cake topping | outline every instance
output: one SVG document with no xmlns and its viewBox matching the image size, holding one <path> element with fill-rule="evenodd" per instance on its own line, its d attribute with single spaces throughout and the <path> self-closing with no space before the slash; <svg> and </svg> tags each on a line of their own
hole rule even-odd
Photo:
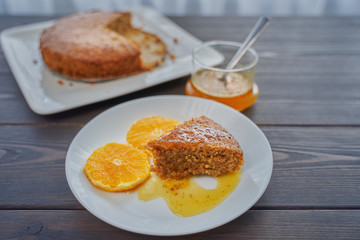
<svg viewBox="0 0 360 240">
<path fill-rule="evenodd" d="M 185 122 L 180 126 L 175 128 L 174 130 L 158 139 L 156 140 L 160 143 L 164 144 L 179 143 L 196 145 L 200 144 L 201 145 L 205 144 L 210 145 L 216 145 L 224 147 L 233 147 L 241 149 L 238 143 L 231 134 L 226 131 L 222 126 L 210 119 L 204 116 L 201 116 Z M 176 135 L 176 137 L 173 136 Z"/>
</svg>

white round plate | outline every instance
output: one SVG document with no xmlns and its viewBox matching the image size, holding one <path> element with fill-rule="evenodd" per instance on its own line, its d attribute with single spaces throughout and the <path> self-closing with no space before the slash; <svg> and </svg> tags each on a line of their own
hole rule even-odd
<svg viewBox="0 0 360 240">
<path fill-rule="evenodd" d="M 171 96 L 160 96 L 143 98 L 123 103 L 100 114 L 83 127 L 73 140 L 68 150 L 65 163 L 66 177 L 71 190 L 79 202 L 91 213 L 102 220 L 116 227 L 133 232 L 151 235 L 162 235 L 166 236 L 191 234 L 211 229 L 224 224 L 238 217 L 254 205 L 263 194 L 270 180 L 273 164 L 272 152 L 268 141 L 262 131 L 249 119 L 241 113 L 223 104 L 200 98 L 176 95 Z M 210 211 L 191 217 L 180 217 L 173 214 L 162 199 L 156 199 L 146 202 L 138 200 L 136 192 L 124 193 L 126 192 L 113 193 L 104 191 L 93 186 L 87 179 L 83 172 L 83 168 L 88 158 L 94 150 L 110 142 L 126 143 L 126 134 L 132 123 L 144 117 L 158 115 L 183 121 L 199 116 L 204 115 L 219 123 L 225 128 L 236 138 L 243 150 L 245 163 L 243 167 L 242 179 L 232 194 L 219 205 Z"/>
</svg>

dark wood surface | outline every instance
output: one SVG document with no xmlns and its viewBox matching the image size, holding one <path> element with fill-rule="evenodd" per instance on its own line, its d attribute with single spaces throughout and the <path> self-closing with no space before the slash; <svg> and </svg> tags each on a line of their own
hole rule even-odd
<svg viewBox="0 0 360 240">
<path fill-rule="evenodd" d="M 255 80 L 260 88 L 260 96 L 255 105 L 243 112 L 261 128 L 269 140 L 273 151 L 274 167 L 272 178 L 264 195 L 248 212 L 231 222 L 215 229 L 190 236 L 197 239 L 360 239 L 360 30 L 360 18 L 340 18 L 336 17 L 314 18 L 273 18 L 270 26 L 255 45 L 260 57 Z M 158 239 L 154 237 L 136 234 L 112 227 L 93 216 L 82 207 L 71 193 L 66 181 L 64 167 L 66 151 L 77 132 L 96 115 L 113 106 L 140 97 L 168 94 L 184 94 L 184 85 L 188 76 L 135 93 L 61 113 L 48 116 L 37 115 L 30 110 L 8 66 L 3 53 L 0 48 L 0 239 Z M 257 18 L 223 18 L 177 17 L 172 20 L 198 38 L 204 41 L 217 39 L 239 41 L 243 40 Z M 50 19 L 42 17 L 15 17 L 1 16 L 0 21 L 0 31 L 9 27 Z M 182 236 L 175 239 L 186 239 L 190 237 Z"/>
</svg>

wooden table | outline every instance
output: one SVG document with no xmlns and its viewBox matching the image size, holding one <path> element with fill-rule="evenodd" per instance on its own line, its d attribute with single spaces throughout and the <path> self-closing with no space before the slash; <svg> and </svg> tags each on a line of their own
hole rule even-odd
<svg viewBox="0 0 360 240">
<path fill-rule="evenodd" d="M 255 122 L 265 133 L 273 149 L 274 167 L 271 181 L 264 195 L 249 211 L 228 224 L 206 232 L 190 235 L 192 239 L 360 239 L 360 18 L 340 18 L 336 17 L 316 18 L 273 18 L 270 26 L 254 46 L 261 56 L 255 79 L 260 88 L 260 96 L 255 105 L 243 113 Z M 184 86 L 188 76 L 135 93 L 50 116 L 37 115 L 30 110 L 22 95 L 1 51 L 0 58 L 0 239 L 155 239 L 159 238 L 131 233 L 111 226 L 96 218 L 82 207 L 72 194 L 66 181 L 64 168 L 65 156 L 70 143 L 76 134 L 89 120 L 110 107 L 139 97 L 169 94 L 184 95 Z M 257 18 L 227 18 L 173 17 L 174 21 L 199 39 L 205 41 L 217 39 L 239 41 L 243 40 Z M 12 17 L 2 16 L 0 20 L 0 30 L 13 26 L 50 19 L 42 17 Z M 188 239 L 189 236 L 181 236 L 174 239 Z"/>
</svg>

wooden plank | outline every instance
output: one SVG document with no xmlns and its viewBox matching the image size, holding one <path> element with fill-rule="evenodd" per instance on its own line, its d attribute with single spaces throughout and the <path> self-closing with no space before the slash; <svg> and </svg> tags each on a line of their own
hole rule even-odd
<svg viewBox="0 0 360 240">
<path fill-rule="evenodd" d="M 327 49 L 322 50 L 318 48 L 324 47 L 324 44 L 306 46 L 300 44 L 303 49 L 292 52 L 286 52 L 282 49 L 272 47 L 268 44 L 259 44 L 256 49 L 258 52 L 260 57 L 256 72 L 264 74 L 276 74 L 281 77 L 288 75 L 298 76 L 299 75 L 319 75 L 323 77 L 332 77 L 337 76 L 341 79 L 348 74 L 353 74 L 353 77 L 360 73 L 358 66 L 360 62 L 360 52 L 356 52 L 355 49 L 360 48 L 360 44 L 347 45 L 348 49 L 344 51 L 342 50 L 332 50 L 337 47 L 331 45 L 327 45 Z M 0 54 L 0 75 L 12 76 L 11 72 L 4 55 Z M 339 43 L 335 45 L 339 48 Z M 304 50 L 305 47 L 308 50 Z"/>
<path fill-rule="evenodd" d="M 330 77 L 338 75 L 342 75 L 343 78 L 345 74 L 358 74 L 360 71 L 357 67 L 360 62 L 360 52 L 356 52 L 356 49 L 360 47 L 360 44 L 349 45 L 345 43 L 348 49 L 344 50 L 334 50 L 334 48 L 339 47 L 339 43 L 333 46 L 328 44 L 327 49 L 321 50 L 324 44 L 305 46 L 301 44 L 303 50 L 294 50 L 294 52 L 285 52 L 283 50 L 264 43 L 265 44 L 258 44 L 256 50 L 258 51 L 260 58 L 257 68 L 257 73 L 270 74 L 276 74 L 282 77 L 289 74 L 298 75 L 320 74 L 325 77 Z M 13 76 L 3 54 L 0 54 L 0 74 L 2 75 Z"/>
<path fill-rule="evenodd" d="M 261 57 L 258 72 L 262 72 L 269 73 L 274 72 L 279 73 L 288 72 L 301 74 L 304 73 L 330 73 L 334 74 L 341 73 L 360 73 L 358 67 L 360 59 L 360 34 L 357 30 L 359 26 L 360 18 L 327 18 L 319 20 L 319 18 L 274 18 L 269 28 L 257 42 L 255 46 Z M 207 41 L 217 39 L 237 41 L 243 41 L 248 32 L 257 18 L 238 18 L 234 17 L 228 18 L 219 18 L 215 17 L 199 18 L 195 17 L 187 18 L 175 18 L 173 20 L 185 29 L 203 41 Z M 4 21 L 4 24 L 0 24 L 0 30 L 8 27 L 20 25 L 24 23 L 41 21 L 51 18 L 19 17 Z M 3 58 L 0 58 L 0 73 L 10 73 L 8 68 Z"/>
<path fill-rule="evenodd" d="M 274 160 L 274 168 L 272 178 L 268 188 L 264 195 L 256 206 L 262 207 L 271 206 L 273 207 L 292 206 L 298 207 L 307 206 L 307 207 L 334 208 L 334 206 L 346 208 L 360 208 L 360 201 L 350 198 L 354 197 L 360 200 L 360 141 L 359 137 L 360 131 L 359 127 L 355 128 L 347 127 L 342 128 L 334 127 L 323 128 L 313 127 L 262 127 L 272 147 Z"/>
<path fill-rule="evenodd" d="M 360 208 L 360 148 L 360 127 L 262 127 L 272 147 L 274 160 L 274 168 L 272 178 L 268 188 L 261 200 L 255 205 L 255 209 L 282 208 L 291 208 L 295 209 L 303 207 L 310 208 Z M 64 168 L 66 152 L 73 138 L 80 129 L 81 125 L 69 125 L 57 126 L 39 125 L 35 127 L 31 125 L 27 126 L 9 125 L 11 126 L 0 126 L 0 185 L 1 192 L 0 203 L 0 209 L 82 209 L 70 191 L 65 178 Z"/>
<path fill-rule="evenodd" d="M 335 210 L 309 211 L 305 210 L 257 211 L 252 210 L 231 222 L 220 227 L 208 231 L 187 236 L 182 236 L 172 237 L 172 239 L 216 239 L 286 239 L 358 239 L 360 235 L 360 230 L 359 226 L 360 218 L 360 210 L 333 211 Z M 157 239 L 160 237 L 152 236 L 146 236 L 119 229 L 105 223 L 95 217 L 85 210 L 61 211 L 33 211 L 28 210 L 22 211 L 19 210 L 15 211 L 0 211 L 0 225 L 5 227 L 0 228 L 0 239 L 89 239 Z"/>
<path fill-rule="evenodd" d="M 343 124 L 360 125 L 360 106 L 358 90 L 360 87 L 360 80 L 352 75 L 342 78 L 341 80 L 337 77 L 326 77 L 288 76 L 282 77 L 275 75 L 259 74 L 255 77 L 260 89 L 260 94 L 259 98 L 253 107 L 243 112 L 257 124 L 276 125 L 284 124 L 289 125 L 339 125 Z M 188 77 L 186 77 L 127 95 L 65 112 L 49 116 L 40 116 L 30 110 L 21 92 L 13 78 L 9 79 L 4 76 L 0 76 L 0 83 L 2 87 L 0 89 L 0 124 L 12 124 L 31 123 L 52 124 L 55 122 L 63 124 L 84 124 L 103 111 L 113 106 L 124 102 L 130 100 L 142 97 L 159 95 L 174 94 L 184 95 L 184 87 Z"/>
<path fill-rule="evenodd" d="M 307 41 L 311 41 L 311 39 L 319 39 L 324 38 L 326 42 L 335 39 L 354 41 L 354 38 L 360 37 L 360 33 L 356 31 L 349 33 L 348 29 L 356 30 L 360 25 L 360 17 L 294 17 L 271 17 L 271 23 L 261 38 L 270 37 L 276 37 L 284 41 L 287 39 L 294 37 Z M 245 37 L 257 20 L 257 17 L 228 17 L 224 16 L 218 17 L 199 17 L 194 16 L 190 17 L 171 17 L 172 20 L 182 27 L 195 34 L 208 33 L 213 32 L 220 35 L 225 33 L 230 36 L 236 36 L 240 40 L 245 38 Z M 314 36 L 309 35 L 316 30 L 318 34 Z M 277 34 L 272 35 L 268 32 L 273 32 Z M 331 39 L 328 39 L 329 36 L 335 37 Z M 214 32 L 215 28 L 218 32 Z"/>
<path fill-rule="evenodd" d="M 253 120 L 256 123 L 260 125 L 297 125 L 301 126 L 308 125 L 350 125 L 359 126 L 360 105 L 358 101 L 323 101 L 313 102 L 305 100 L 301 101 L 291 100 L 286 101 L 278 100 L 262 100 L 260 97 L 253 107 L 246 109 L 243 113 Z"/>
<path fill-rule="evenodd" d="M 259 85 L 260 91 L 260 99 L 265 100 L 294 101 L 298 102 L 303 100 L 316 103 L 323 101 L 327 101 L 331 103 L 334 101 L 350 101 L 357 102 L 360 98 L 357 90 L 360 89 L 360 81 L 359 77 L 351 75 L 320 76 L 302 75 L 294 75 L 290 73 L 282 75 L 273 74 L 257 73 L 255 77 L 255 81 Z M 191 76 L 187 76 L 182 78 L 156 86 L 147 91 L 140 91 L 142 94 L 137 95 L 151 95 L 147 93 L 162 94 L 184 94 L 184 85 Z M 22 94 L 14 78 L 12 77 L 0 75 L 0 85 L 1 83 L 0 95 L 2 100 L 17 100 L 23 102 Z M 4 103 L 5 107 L 8 103 Z"/>
<path fill-rule="evenodd" d="M 322 18 L 273 18 L 269 27 L 254 46 L 258 50 L 260 57 L 260 61 L 256 72 L 265 73 L 276 73 L 280 75 L 284 73 L 301 74 L 320 73 L 324 76 L 343 73 L 360 73 L 358 66 L 360 62 L 360 35 L 357 30 L 360 24 L 360 18 Z M 256 19 L 252 18 L 214 18 L 197 18 L 195 17 L 190 20 L 186 18 L 173 18 L 178 24 L 203 41 L 217 40 L 217 39 L 237 41 L 243 41 Z"/>
<path fill-rule="evenodd" d="M 70 206 L 79 206 L 78 203 L 72 195 L 66 181 L 65 173 L 64 169 L 66 152 L 73 138 L 79 130 L 81 126 L 70 126 L 61 128 L 55 127 L 11 126 L 6 126 L 0 127 L 1 131 L 0 150 L 0 172 L 3 173 L 0 177 L 1 181 L 0 186 L 1 192 L 0 203 L 0 209 L 6 208 L 10 208 L 17 205 L 23 208 L 39 207 L 46 208 L 61 206 L 64 208 Z"/>
<path fill-rule="evenodd" d="M 0 53 L 0 74 L 3 75 L 11 76 L 11 72 L 7 62 L 3 53 L 1 51 Z M 1 50 L 1 46 L 0 48 Z"/>
</svg>

